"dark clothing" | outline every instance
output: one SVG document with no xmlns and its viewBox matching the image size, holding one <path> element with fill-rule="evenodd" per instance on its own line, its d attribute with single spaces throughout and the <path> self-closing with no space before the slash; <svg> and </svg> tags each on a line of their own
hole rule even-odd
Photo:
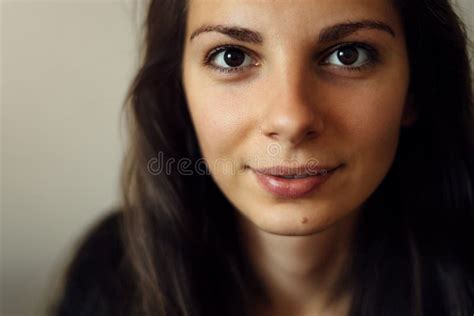
<svg viewBox="0 0 474 316">
<path fill-rule="evenodd" d="M 121 212 L 116 211 L 103 219 L 86 234 L 66 272 L 64 289 L 53 308 L 52 316 L 140 316 L 132 306 L 137 306 L 136 292 L 132 282 L 131 267 L 125 256 L 121 232 L 123 217 Z M 421 278 L 424 302 L 424 311 L 426 316 L 443 315 L 471 315 L 465 311 L 473 310 L 473 284 L 474 276 L 471 264 L 461 265 L 460 262 L 472 262 L 472 253 L 466 253 L 471 259 L 459 260 L 445 256 L 439 257 L 425 255 L 422 262 L 423 266 Z M 406 311 L 411 306 L 407 304 L 394 304 L 385 302 L 398 302 L 409 299 L 413 281 L 403 276 L 410 275 L 409 255 L 396 251 L 402 243 L 402 239 L 396 239 L 385 248 L 391 250 L 383 254 L 375 267 L 370 256 L 362 262 L 362 269 L 379 272 L 373 274 L 378 280 L 369 279 L 370 273 L 360 274 L 362 280 L 358 283 L 363 285 L 369 280 L 369 284 L 378 282 L 385 291 L 378 293 L 369 291 L 359 298 L 354 315 L 415 315 Z M 228 273 L 211 268 L 211 274 L 219 275 L 218 284 L 200 282 L 211 294 L 205 293 L 202 297 L 207 306 L 215 307 L 216 296 L 223 293 L 223 287 L 219 288 L 219 284 L 230 284 L 231 279 L 223 279 Z M 369 313 L 365 311 L 387 307 L 392 313 Z M 209 312 L 196 311 L 196 315 L 219 315 L 219 312 Z M 222 298 L 229 297 L 234 300 L 236 295 L 221 296 L 225 306 L 232 306 L 233 302 L 227 303 Z M 378 299 L 378 304 L 372 304 L 371 299 Z M 210 275 L 203 272 L 204 277 Z M 211 303 L 207 304 L 207 297 Z"/>
<path fill-rule="evenodd" d="M 100 221 L 85 237 L 74 256 L 72 261 L 66 272 L 63 292 L 52 308 L 52 315 L 58 316 L 115 315 L 129 315 L 130 311 L 127 306 L 128 300 L 132 295 L 131 279 L 129 265 L 125 262 L 124 249 L 119 226 L 122 219 L 122 214 L 115 211 Z"/>
</svg>

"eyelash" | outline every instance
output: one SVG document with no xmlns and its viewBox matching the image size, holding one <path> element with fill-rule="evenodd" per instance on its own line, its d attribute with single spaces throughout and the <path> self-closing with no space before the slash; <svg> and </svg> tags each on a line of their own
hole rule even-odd
<svg viewBox="0 0 474 316">
<path fill-rule="evenodd" d="M 380 61 L 378 51 L 370 45 L 360 42 L 348 42 L 346 43 L 342 43 L 329 49 L 329 53 L 325 54 L 322 64 L 341 68 L 346 71 L 354 72 L 360 72 L 377 64 Z M 330 64 L 325 61 L 336 52 L 349 47 L 366 50 L 368 61 L 359 66 L 341 66 Z M 240 50 L 247 55 L 254 55 L 245 48 L 238 45 L 222 45 L 210 51 L 206 56 L 203 62 L 204 65 L 212 69 L 225 74 L 245 71 L 248 68 L 255 65 L 250 65 L 242 67 L 233 67 L 225 68 L 212 64 L 212 59 L 220 53 L 232 48 Z"/>
</svg>

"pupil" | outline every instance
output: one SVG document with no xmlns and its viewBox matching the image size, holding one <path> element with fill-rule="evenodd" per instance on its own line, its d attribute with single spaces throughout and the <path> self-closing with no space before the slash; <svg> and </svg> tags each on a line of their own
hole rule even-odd
<svg viewBox="0 0 474 316">
<path fill-rule="evenodd" d="M 229 66 L 233 67 L 237 67 L 241 65 L 245 59 L 245 54 L 241 51 L 237 49 L 232 49 L 232 48 L 226 50 L 224 56 L 224 60 Z"/>
<path fill-rule="evenodd" d="M 340 49 L 337 54 L 338 58 L 342 63 L 346 65 L 353 64 L 357 59 L 359 54 L 358 53 L 357 49 L 352 47 L 348 47 L 346 48 Z"/>
</svg>

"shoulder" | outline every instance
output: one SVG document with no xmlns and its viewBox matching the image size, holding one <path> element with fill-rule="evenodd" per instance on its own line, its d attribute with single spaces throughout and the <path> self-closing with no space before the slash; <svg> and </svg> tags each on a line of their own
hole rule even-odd
<svg viewBox="0 0 474 316">
<path fill-rule="evenodd" d="M 112 212 L 102 219 L 85 234 L 65 272 L 63 289 L 53 309 L 53 314 L 58 316 L 73 315 L 123 315 L 126 308 L 125 304 L 128 300 L 123 298 L 130 296 L 131 284 L 130 270 L 125 256 L 121 231 L 123 216 L 121 212 L 117 210 Z"/>
</svg>

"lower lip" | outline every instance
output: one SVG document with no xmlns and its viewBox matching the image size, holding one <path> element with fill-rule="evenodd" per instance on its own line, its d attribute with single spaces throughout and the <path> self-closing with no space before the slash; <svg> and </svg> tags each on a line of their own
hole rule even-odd
<svg viewBox="0 0 474 316">
<path fill-rule="evenodd" d="M 310 176 L 305 178 L 295 179 L 288 179 L 270 175 L 263 174 L 253 170 L 259 184 L 267 191 L 279 197 L 293 199 L 303 197 L 322 185 L 338 168 L 335 168 L 325 174 Z"/>
</svg>

